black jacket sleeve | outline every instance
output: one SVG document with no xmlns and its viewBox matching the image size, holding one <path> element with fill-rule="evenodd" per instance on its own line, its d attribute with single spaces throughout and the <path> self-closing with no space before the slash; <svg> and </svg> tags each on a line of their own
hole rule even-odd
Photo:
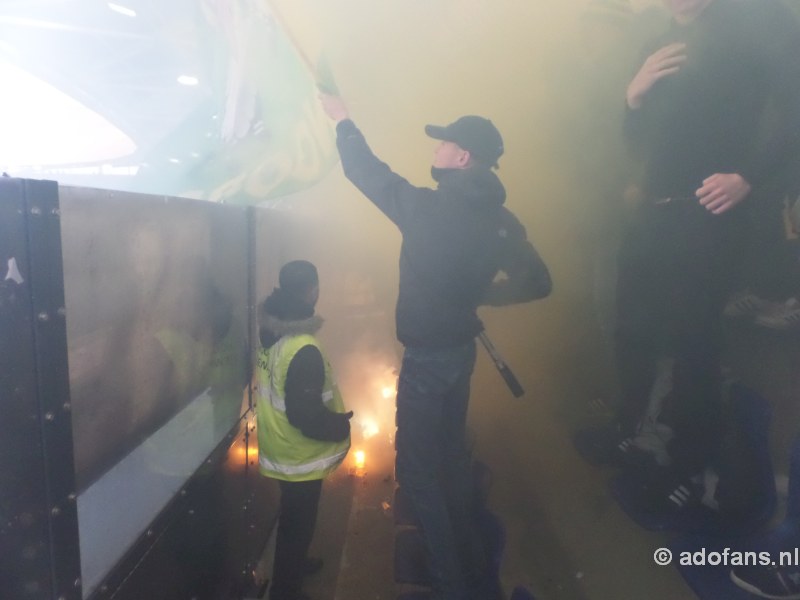
<svg viewBox="0 0 800 600">
<path fill-rule="evenodd" d="M 552 290 L 552 281 L 548 268 L 532 244 L 528 241 L 525 228 L 509 210 L 503 209 L 502 245 L 500 253 L 500 272 L 506 276 L 495 280 L 491 285 L 484 296 L 482 304 L 493 306 L 500 306 L 531 301 L 548 296 Z"/>
<path fill-rule="evenodd" d="M 346 439 L 350 432 L 350 425 L 347 415 L 330 411 L 322 401 L 325 373 L 322 355 L 315 346 L 307 345 L 299 350 L 289 365 L 285 387 L 286 414 L 290 424 L 298 429 L 307 437 L 318 440 L 336 442 Z"/>
<path fill-rule="evenodd" d="M 369 147 L 363 135 L 351 120 L 347 119 L 337 123 L 337 144 L 345 176 L 374 204 L 402 230 L 412 218 L 421 202 L 430 202 L 435 201 L 434 189 L 413 186 L 405 179 L 391 170 L 389 166 L 378 159 Z"/>
</svg>

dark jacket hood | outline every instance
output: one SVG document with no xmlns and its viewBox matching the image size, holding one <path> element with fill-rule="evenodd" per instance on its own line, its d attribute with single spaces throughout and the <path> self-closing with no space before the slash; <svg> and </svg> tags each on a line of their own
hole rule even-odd
<svg viewBox="0 0 800 600">
<path fill-rule="evenodd" d="M 506 191 L 501 181 L 491 169 L 479 166 L 466 169 L 444 169 L 438 170 L 435 176 L 439 184 L 437 189 L 449 195 L 451 193 L 462 201 L 478 206 L 484 206 L 488 208 L 495 208 L 504 204 L 506 197 Z"/>
<path fill-rule="evenodd" d="M 314 315 L 306 319 L 293 321 L 285 321 L 271 315 L 264 315 L 261 320 L 259 333 L 261 345 L 265 348 L 269 348 L 275 344 L 281 337 L 288 335 L 315 335 L 322 327 L 324 320 L 320 315 Z"/>
<path fill-rule="evenodd" d="M 314 308 L 299 302 L 280 288 L 275 288 L 270 296 L 266 298 L 259 308 L 259 336 L 261 344 L 264 348 L 269 348 L 285 335 L 298 335 L 305 334 L 314 335 L 321 327 L 324 319 L 314 314 Z"/>
</svg>

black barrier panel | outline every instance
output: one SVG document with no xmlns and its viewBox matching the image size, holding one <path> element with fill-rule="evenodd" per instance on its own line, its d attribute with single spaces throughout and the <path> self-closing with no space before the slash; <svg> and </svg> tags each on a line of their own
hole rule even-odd
<svg viewBox="0 0 800 600">
<path fill-rule="evenodd" d="M 48 182 L 1 179 L 0 190 L 0 410 L 0 598 L 214 598 L 253 595 L 253 573 L 277 514 L 277 487 L 258 473 L 252 402 L 247 385 L 252 345 L 255 261 L 253 210 L 177 199 L 64 187 Z"/>
<path fill-rule="evenodd" d="M 0 415 L 0 587 L 0 598 L 81 598 L 81 588 L 70 416 L 70 402 L 67 371 L 59 207 L 56 183 L 0 179 Z"/>
<path fill-rule="evenodd" d="M 147 598 L 213 600 L 260 596 L 254 577 L 255 564 L 263 553 L 268 533 L 274 525 L 278 510 L 278 493 L 276 483 L 260 475 L 256 461 L 255 434 L 247 420 L 242 420 L 237 430 L 209 457 L 158 517 L 149 525 L 124 558 L 104 579 L 91 596 L 91 600 L 139 600 Z"/>
</svg>

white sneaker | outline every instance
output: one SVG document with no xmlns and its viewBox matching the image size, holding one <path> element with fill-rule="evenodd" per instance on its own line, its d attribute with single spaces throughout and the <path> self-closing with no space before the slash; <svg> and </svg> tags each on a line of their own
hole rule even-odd
<svg viewBox="0 0 800 600">
<path fill-rule="evenodd" d="M 755 319 L 756 324 L 773 329 L 782 330 L 800 327 L 800 301 L 796 298 L 792 298 L 771 311 L 760 314 Z"/>
<path fill-rule="evenodd" d="M 744 291 L 735 294 L 729 299 L 723 310 L 724 317 L 738 317 L 751 316 L 764 310 L 769 308 L 773 303 L 762 299 L 748 291 Z"/>
</svg>

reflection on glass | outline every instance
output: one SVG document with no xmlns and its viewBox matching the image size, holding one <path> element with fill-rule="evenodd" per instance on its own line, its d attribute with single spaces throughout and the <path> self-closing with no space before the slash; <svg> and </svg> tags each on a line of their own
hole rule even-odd
<svg viewBox="0 0 800 600">
<path fill-rule="evenodd" d="M 177 201 L 132 194 L 64 187 L 60 188 L 71 398 L 84 592 L 89 593 L 236 424 L 241 414 L 247 366 L 247 232 L 244 209 L 189 201 Z"/>
</svg>

